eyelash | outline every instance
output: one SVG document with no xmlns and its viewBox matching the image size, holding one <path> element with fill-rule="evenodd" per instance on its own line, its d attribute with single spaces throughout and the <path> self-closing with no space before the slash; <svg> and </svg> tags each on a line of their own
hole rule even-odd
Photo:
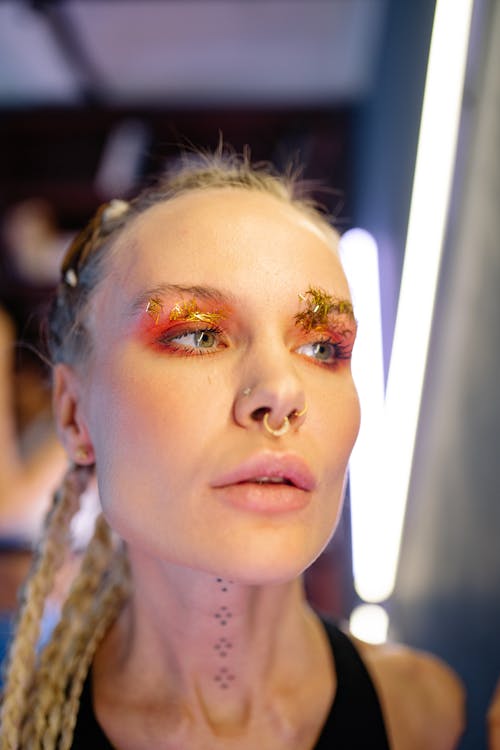
<svg viewBox="0 0 500 750">
<path fill-rule="evenodd" d="M 167 331 L 159 335 L 155 341 L 161 348 L 176 354 L 187 357 L 192 356 L 203 356 L 215 354 L 228 346 L 227 342 L 217 341 L 214 348 L 203 349 L 177 343 L 179 339 L 192 335 L 209 333 L 217 337 L 223 337 L 224 331 L 218 326 L 205 326 L 201 327 L 187 328 L 173 332 Z M 350 360 L 352 353 L 352 342 L 342 343 L 335 341 L 330 337 L 326 337 L 313 340 L 297 347 L 296 351 L 307 359 L 322 367 L 331 368 L 335 366 L 339 360 Z M 304 347 L 312 346 L 327 345 L 332 347 L 334 359 L 330 362 L 326 362 L 308 355 L 302 354 L 299 350 Z"/>
<path fill-rule="evenodd" d="M 169 331 L 164 333 L 157 337 L 156 341 L 161 347 L 174 353 L 178 353 L 184 356 L 202 356 L 215 353 L 222 348 L 226 348 L 226 344 L 222 346 L 218 343 L 219 348 L 209 351 L 186 345 L 178 345 L 175 340 L 191 335 L 210 333 L 216 336 L 223 336 L 223 330 L 217 326 L 211 327 L 206 325 L 200 328 L 188 328 L 179 330 L 172 333 Z"/>
<path fill-rule="evenodd" d="M 302 354 L 299 350 L 307 346 L 313 347 L 320 345 L 326 345 L 330 346 L 333 352 L 333 359 L 331 362 L 323 361 L 307 355 L 302 355 L 304 356 L 320 366 L 330 368 L 335 367 L 339 360 L 350 360 L 352 353 L 352 342 L 342 343 L 338 342 L 327 336 L 328 337 L 313 340 L 298 347 L 298 353 Z"/>
</svg>

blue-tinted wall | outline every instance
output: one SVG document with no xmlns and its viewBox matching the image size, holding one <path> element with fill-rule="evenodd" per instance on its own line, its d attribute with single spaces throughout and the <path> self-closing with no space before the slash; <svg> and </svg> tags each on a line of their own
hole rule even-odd
<svg viewBox="0 0 500 750">
<path fill-rule="evenodd" d="M 468 726 L 461 750 L 478 750 L 485 747 L 485 713 L 496 681 L 500 676 L 500 416 L 500 159 L 500 5 L 494 2 L 476 1 L 454 189 L 434 322 L 397 587 L 389 606 L 394 637 L 441 655 L 458 671 L 466 685 L 468 697 Z M 392 2 L 375 98 L 359 112 L 356 222 L 373 232 L 381 251 L 387 360 L 389 354 L 402 262 L 425 68 L 434 2 L 412 3 Z"/>
</svg>

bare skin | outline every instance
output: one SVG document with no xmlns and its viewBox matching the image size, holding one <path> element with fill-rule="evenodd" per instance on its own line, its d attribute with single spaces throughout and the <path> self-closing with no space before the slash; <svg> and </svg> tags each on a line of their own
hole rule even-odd
<svg viewBox="0 0 500 750">
<path fill-rule="evenodd" d="M 142 612 L 151 611 L 145 620 L 128 607 L 99 650 L 93 672 L 94 699 L 98 720 L 114 746 L 122 750 L 140 750 L 151 745 L 162 750 L 186 747 L 206 748 L 217 747 L 239 750 L 293 748 L 305 750 L 314 746 L 335 696 L 336 684 L 335 668 L 321 623 L 303 600 L 299 581 L 281 586 L 249 590 L 220 579 L 207 579 L 202 592 L 172 592 L 159 608 L 151 578 L 151 600 Z M 463 689 L 453 672 L 435 657 L 398 646 L 373 646 L 353 639 L 378 689 L 391 747 L 395 750 L 444 750 L 456 747 L 463 728 Z M 160 613 L 166 618 L 163 633 L 150 626 Z M 223 606 L 227 624 L 223 626 L 217 616 Z M 149 599 L 148 592 L 141 591 L 141 600 Z M 144 670 L 145 662 L 153 668 Z"/>
<path fill-rule="evenodd" d="M 488 737 L 488 750 L 500 750 L 500 681 L 497 685 L 491 704 L 489 708 L 487 717 Z"/>
<path fill-rule="evenodd" d="M 98 653 L 93 674 L 97 716 L 114 745 L 123 749 L 147 747 L 169 748 L 186 747 L 208 748 L 214 745 L 231 748 L 307 748 L 312 746 L 327 713 L 335 685 L 334 671 L 322 626 L 302 600 L 300 581 L 267 587 L 242 587 L 222 579 L 197 577 L 196 586 L 172 587 L 159 608 L 152 575 L 150 591 L 141 590 L 138 606 L 127 610 Z M 143 665 L 152 661 L 155 666 L 144 671 Z M 188 571 L 184 576 L 186 585 L 193 574 Z M 116 686 L 123 685 L 118 703 Z M 165 620 L 163 628 L 158 629 L 158 618 Z"/>
<path fill-rule="evenodd" d="M 439 750 L 456 747 L 465 727 L 465 694 L 463 686 L 453 671 L 444 662 L 432 655 L 395 644 L 375 646 L 353 639 L 378 689 L 391 746 L 395 750 L 418 750 L 422 748 Z"/>
</svg>

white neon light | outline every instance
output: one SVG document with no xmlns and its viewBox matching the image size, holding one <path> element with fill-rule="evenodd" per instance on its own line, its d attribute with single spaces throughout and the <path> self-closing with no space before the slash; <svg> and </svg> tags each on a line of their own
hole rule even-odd
<svg viewBox="0 0 500 750">
<path fill-rule="evenodd" d="M 363 533 L 365 562 L 357 567 L 356 590 L 365 601 L 382 601 L 392 594 L 395 582 L 415 441 L 440 262 L 454 165 L 473 0 L 437 0 L 426 80 L 400 293 L 386 395 L 383 429 L 377 443 L 382 446 L 380 474 L 375 474 L 371 499 L 377 510 L 369 519 L 371 528 Z"/>
<path fill-rule="evenodd" d="M 359 591 L 359 584 L 372 575 L 372 566 L 377 563 L 373 558 L 373 527 L 378 525 L 379 508 L 376 499 L 376 490 L 380 469 L 379 451 L 381 447 L 380 439 L 384 415 L 384 377 L 378 248 L 372 236 L 364 230 L 356 228 L 345 233 L 341 238 L 340 247 L 341 260 L 348 279 L 358 326 L 357 342 L 353 352 L 352 369 L 361 405 L 361 427 L 349 464 L 349 480 L 351 507 L 351 528 L 354 586 Z"/>
<path fill-rule="evenodd" d="M 387 612 L 380 605 L 372 604 L 362 604 L 355 608 L 350 615 L 349 626 L 350 632 L 356 637 L 369 643 L 378 644 L 386 642 L 388 633 L 389 619 Z"/>
</svg>

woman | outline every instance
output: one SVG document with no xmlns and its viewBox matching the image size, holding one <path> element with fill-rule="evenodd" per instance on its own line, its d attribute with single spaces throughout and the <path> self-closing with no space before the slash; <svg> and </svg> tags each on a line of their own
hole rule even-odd
<svg viewBox="0 0 500 750">
<path fill-rule="evenodd" d="M 359 425 L 358 401 L 349 366 L 356 329 L 347 283 L 337 253 L 337 234 L 307 200 L 297 197 L 297 186 L 241 159 L 217 156 L 169 175 L 129 204 L 116 200 L 101 209 L 68 251 L 50 321 L 49 341 L 54 367 L 54 406 L 61 438 L 73 466 L 57 496 L 34 572 L 25 590 L 25 609 L 12 650 L 2 718 L 2 748 L 265 748 L 453 748 L 461 729 L 461 690 L 454 675 L 436 659 L 404 650 L 387 650 L 353 642 L 310 610 L 303 595 L 301 575 L 327 544 L 339 519 L 346 467 Z M 95 465 L 103 514 L 51 642 L 33 670 L 37 625 L 79 496 Z"/>
</svg>

